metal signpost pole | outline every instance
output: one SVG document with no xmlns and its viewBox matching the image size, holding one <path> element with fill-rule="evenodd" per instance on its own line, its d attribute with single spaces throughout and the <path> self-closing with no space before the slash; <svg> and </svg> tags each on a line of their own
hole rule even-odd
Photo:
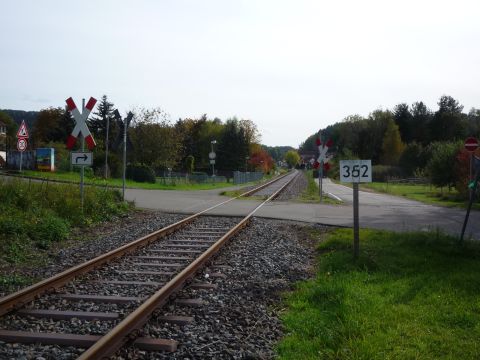
<svg viewBox="0 0 480 360">
<path fill-rule="evenodd" d="M 319 189 L 320 203 L 322 203 L 323 199 L 323 169 L 324 163 L 322 160 L 320 164 L 319 175 Z"/>
<path fill-rule="evenodd" d="M 340 182 L 352 183 L 353 187 L 353 251 L 354 259 L 358 259 L 359 255 L 359 183 L 368 182 L 372 182 L 371 160 L 341 160 L 339 164 L 340 168 Z"/>
<path fill-rule="evenodd" d="M 23 155 L 23 151 L 20 151 L 20 165 L 19 170 L 21 174 L 22 171 Z"/>
<path fill-rule="evenodd" d="M 354 258 L 358 260 L 359 254 L 359 183 L 357 182 L 353 182 L 353 200 L 354 234 Z"/>
<path fill-rule="evenodd" d="M 81 166 L 80 173 L 80 178 L 81 176 L 80 183 L 81 206 L 82 212 L 83 214 L 84 204 L 84 166 Z M 81 147 L 83 153 L 85 150 L 85 139 L 83 133 L 81 135 Z M 85 100 L 83 97 L 82 102 L 82 113 L 85 113 Z"/>
<path fill-rule="evenodd" d="M 106 137 L 105 156 L 105 167 L 104 176 L 106 180 L 108 176 L 108 160 L 109 142 L 109 118 L 107 115 L 106 120 L 107 124 L 106 125 Z"/>
<path fill-rule="evenodd" d="M 127 137 L 127 130 L 128 114 L 127 117 L 124 121 L 124 125 L 123 144 L 123 166 L 122 183 L 123 197 L 123 201 L 125 201 L 125 197 L 126 179 L 126 157 Z"/>
</svg>

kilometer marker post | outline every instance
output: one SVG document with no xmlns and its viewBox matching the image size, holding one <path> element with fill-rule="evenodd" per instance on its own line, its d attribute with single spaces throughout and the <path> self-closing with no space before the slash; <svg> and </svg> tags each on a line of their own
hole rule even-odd
<svg viewBox="0 0 480 360">
<path fill-rule="evenodd" d="M 372 182 L 371 160 L 340 160 L 340 182 L 352 183 L 353 187 L 353 251 L 354 259 L 358 259 L 359 255 L 359 183 L 364 182 Z"/>
</svg>

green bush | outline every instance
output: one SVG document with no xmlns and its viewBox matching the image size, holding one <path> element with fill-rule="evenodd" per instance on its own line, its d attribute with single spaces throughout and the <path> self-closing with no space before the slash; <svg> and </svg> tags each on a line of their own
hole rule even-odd
<svg viewBox="0 0 480 360">
<path fill-rule="evenodd" d="M 5 217 L 0 218 L 0 235 L 5 235 L 9 236 L 16 235 L 20 235 L 24 233 L 26 227 L 24 222 L 22 218 L 18 218 L 13 216 L 10 214 Z"/>
<path fill-rule="evenodd" d="M 390 178 L 400 178 L 405 177 L 405 174 L 402 168 L 396 166 L 380 165 L 375 165 L 372 169 L 372 180 L 375 182 L 385 182 Z"/>
<path fill-rule="evenodd" d="M 30 182 L 19 180 L 7 180 L 0 178 L 0 266 L 3 262 L 10 263 L 27 262 L 34 258 L 38 259 L 39 249 L 44 250 L 48 249 L 53 243 L 62 241 L 68 236 L 71 226 L 83 226 L 107 220 L 116 215 L 120 215 L 128 211 L 130 204 L 123 203 L 120 192 L 92 186 L 85 187 L 85 197 L 84 206 L 82 211 L 78 186 L 67 184 L 53 184 L 46 182 Z"/>
<path fill-rule="evenodd" d="M 38 247 L 42 249 L 49 249 L 51 242 L 59 242 L 67 238 L 69 231 L 70 226 L 67 221 L 58 217 L 54 215 L 49 214 L 45 214 L 31 225 L 29 229 L 29 235 L 35 242 Z"/>
<path fill-rule="evenodd" d="M 431 156 L 427 164 L 426 169 L 427 172 L 433 185 L 440 187 L 448 186 L 450 188 L 455 186 L 456 178 L 454 170 L 457 156 L 462 147 L 462 142 L 437 142 L 430 145 Z"/>
<path fill-rule="evenodd" d="M 122 175 L 122 161 L 120 156 L 110 151 L 108 155 L 108 165 L 110 172 L 110 177 L 116 178 L 120 178 Z M 94 151 L 93 165 L 93 169 L 94 173 L 103 178 L 104 174 L 105 156 L 105 151 Z"/>
<path fill-rule="evenodd" d="M 155 183 L 156 181 L 155 173 L 153 169 L 146 165 L 142 164 L 133 164 L 135 165 L 131 165 L 127 166 L 126 173 L 126 178 L 129 179 L 139 182 L 144 182 Z"/>
</svg>

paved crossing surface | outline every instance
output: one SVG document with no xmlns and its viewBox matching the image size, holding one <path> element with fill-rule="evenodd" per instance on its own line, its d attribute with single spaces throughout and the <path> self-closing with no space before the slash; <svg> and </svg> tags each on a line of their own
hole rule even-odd
<svg viewBox="0 0 480 360">
<path fill-rule="evenodd" d="M 360 200 L 360 226 L 363 227 L 401 231 L 416 230 L 434 230 L 439 229 L 453 235 L 459 235 L 465 214 L 465 210 L 440 207 L 425 204 L 399 197 L 381 194 L 371 193 L 361 191 L 359 196 Z M 261 217 L 300 221 L 350 227 L 353 225 L 352 192 L 350 188 L 327 181 L 323 184 L 325 191 L 333 193 L 345 202 L 341 205 L 308 204 L 295 202 L 276 201 L 263 207 L 256 215 Z M 137 206 L 142 208 L 160 210 L 167 212 L 189 214 L 209 207 L 227 199 L 219 194 L 221 190 L 195 191 L 172 191 L 127 189 L 127 200 L 135 201 Z M 210 213 L 221 215 L 244 215 L 261 202 L 250 200 L 234 200 L 226 206 L 215 209 Z M 473 211 L 466 232 L 466 237 L 470 237 L 480 240 L 480 212 Z"/>
</svg>

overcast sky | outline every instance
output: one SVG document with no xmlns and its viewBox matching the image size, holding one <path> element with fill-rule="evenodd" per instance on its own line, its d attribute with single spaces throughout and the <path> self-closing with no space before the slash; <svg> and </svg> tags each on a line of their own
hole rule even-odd
<svg viewBox="0 0 480 360">
<path fill-rule="evenodd" d="M 430 108 L 436 109 L 438 98 L 444 94 L 451 95 L 468 109 L 480 106 L 480 1 L 365 0 L 339 1 L 224 0 L 92 1 L 6 0 L 1 3 L 0 42 L 0 109 L 37 110 L 52 106 L 63 106 L 70 95 L 80 104 L 82 98 L 107 96 L 123 112 L 134 106 L 160 107 L 168 113 L 172 121 L 186 117 L 197 118 L 206 113 L 209 118 L 219 117 L 223 120 L 233 116 L 252 120 L 258 125 L 264 144 L 297 146 L 309 135 L 352 114 L 366 115 L 378 108 L 390 108 L 399 103 L 423 100 Z"/>
</svg>

